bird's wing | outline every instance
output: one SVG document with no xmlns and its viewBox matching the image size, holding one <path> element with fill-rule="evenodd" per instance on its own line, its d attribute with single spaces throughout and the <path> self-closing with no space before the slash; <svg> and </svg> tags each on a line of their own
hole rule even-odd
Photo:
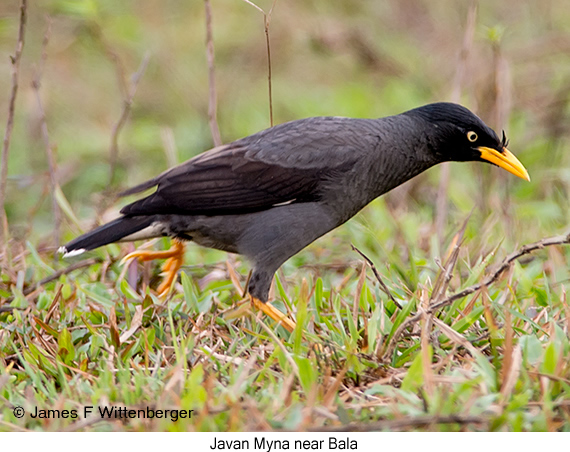
<svg viewBox="0 0 570 452">
<path fill-rule="evenodd" d="M 366 150 L 374 147 L 377 140 L 368 121 L 333 117 L 324 117 L 295 121 L 271 128 L 222 147 L 212 149 L 166 172 L 154 179 L 125 192 L 131 194 L 156 186 L 156 192 L 123 208 L 122 213 L 129 215 L 170 214 L 206 215 L 239 213 L 262 210 L 284 203 L 315 201 L 319 199 L 320 190 L 324 181 L 334 181 L 334 175 L 350 170 L 358 159 Z"/>
</svg>

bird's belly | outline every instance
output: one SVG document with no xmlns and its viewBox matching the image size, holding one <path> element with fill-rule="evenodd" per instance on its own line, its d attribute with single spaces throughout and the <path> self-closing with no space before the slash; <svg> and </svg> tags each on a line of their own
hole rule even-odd
<svg viewBox="0 0 570 452">
<path fill-rule="evenodd" d="M 239 253 L 237 245 L 242 227 L 238 223 L 235 216 L 230 215 L 226 216 L 180 215 L 165 215 L 160 218 L 161 222 L 168 226 L 168 236 L 190 239 L 199 245 L 224 251 L 234 253 Z"/>
<path fill-rule="evenodd" d="M 341 224 L 327 207 L 316 203 L 301 203 L 277 207 L 263 211 L 239 215 L 197 216 L 169 215 L 161 218 L 162 223 L 169 225 L 169 235 L 190 238 L 199 245 L 244 255 L 253 261 L 262 265 L 276 263 L 280 264 L 322 235 Z"/>
<path fill-rule="evenodd" d="M 186 234 L 192 238 L 192 241 L 202 246 L 232 253 L 237 253 L 239 252 L 235 244 L 230 242 L 224 241 L 222 236 L 208 234 L 208 231 L 188 231 Z"/>
<path fill-rule="evenodd" d="M 239 253 L 245 255 L 254 262 L 256 266 L 263 267 L 275 271 L 282 263 L 321 236 L 340 224 L 331 210 L 327 207 L 318 203 L 300 203 L 280 207 L 256 213 L 244 223 L 238 242 Z"/>
</svg>

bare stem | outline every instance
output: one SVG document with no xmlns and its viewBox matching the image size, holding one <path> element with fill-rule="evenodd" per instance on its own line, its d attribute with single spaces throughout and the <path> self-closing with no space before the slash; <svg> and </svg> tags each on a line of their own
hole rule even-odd
<svg viewBox="0 0 570 452">
<path fill-rule="evenodd" d="M 32 84 L 35 95 L 39 113 L 42 138 L 44 143 L 48 165 L 50 187 L 50 191 L 52 199 L 52 208 L 54 221 L 53 236 L 53 240 L 55 247 L 59 246 L 60 241 L 61 219 L 61 210 L 56 198 L 56 191 L 58 187 L 57 174 L 57 166 L 53 146 L 50 141 L 45 111 L 40 94 L 41 80 L 44 68 L 47 58 L 47 48 L 51 32 L 52 20 L 49 16 L 47 19 L 47 25 L 42 44 L 42 51 L 39 64 Z"/>
<path fill-rule="evenodd" d="M 352 249 L 361 255 L 366 261 L 371 268 L 380 285 L 382 289 L 388 296 L 395 305 L 400 309 L 403 309 L 399 302 L 397 302 L 382 279 L 374 264 L 366 255 L 353 245 L 351 245 Z"/>
<path fill-rule="evenodd" d="M 91 266 L 101 262 L 101 260 L 97 258 L 89 258 L 72 264 L 65 268 L 61 269 L 42 279 L 36 283 L 25 288 L 23 291 L 24 296 L 28 296 L 40 288 L 49 283 L 57 280 L 60 276 L 68 274 L 78 269 Z M 0 306 L 0 312 L 8 312 L 13 308 L 8 305 L 13 301 L 13 297 L 5 299 L 2 306 Z"/>
<path fill-rule="evenodd" d="M 464 80 L 467 64 L 473 41 L 475 29 L 477 13 L 478 0 L 471 0 L 469 7 L 464 35 L 458 63 L 450 99 L 452 102 L 459 103 Z M 436 218 L 435 227 L 437 232 L 439 245 L 441 253 L 443 246 L 444 232 L 448 209 L 448 193 L 450 177 L 450 163 L 444 162 L 441 167 L 439 189 L 438 187 L 436 206 Z"/>
<path fill-rule="evenodd" d="M 432 415 L 419 416 L 400 419 L 388 420 L 384 420 L 375 422 L 357 423 L 351 423 L 339 426 L 328 426 L 312 429 L 309 431 L 330 432 L 360 432 L 383 431 L 398 431 L 402 430 L 407 431 L 411 428 L 418 427 L 427 427 L 444 424 L 456 424 L 460 425 L 477 424 L 488 424 L 492 419 L 482 416 L 444 415 L 446 416 Z"/>
<path fill-rule="evenodd" d="M 22 0 L 20 8 L 19 28 L 16 48 L 14 56 L 10 56 L 12 69 L 12 84 L 9 102 L 8 115 L 6 129 L 4 137 L 0 162 L 0 238 L 2 241 L 0 248 L 6 245 L 8 237 L 8 224 L 5 210 L 6 188 L 8 171 L 7 173 L 9 150 L 14 121 L 15 103 L 17 95 L 19 76 L 19 71 L 21 56 L 24 44 L 25 29 L 27 17 L 27 0 Z"/>
<path fill-rule="evenodd" d="M 145 71 L 151 56 L 147 53 L 144 57 L 138 69 L 131 78 L 130 85 L 123 100 L 123 108 L 119 119 L 113 127 L 111 136 L 110 153 L 110 177 L 109 184 L 112 185 L 114 181 L 119 150 L 118 141 L 119 135 L 127 120 L 131 110 L 133 100 L 140 80 Z"/>
<path fill-rule="evenodd" d="M 217 94 L 215 78 L 215 57 L 213 37 L 212 26 L 212 13 L 210 0 L 204 0 L 205 4 L 206 30 L 206 51 L 208 67 L 209 89 L 209 102 L 208 109 L 209 125 L 215 147 L 222 145 L 222 141 L 217 118 Z"/>
<path fill-rule="evenodd" d="M 268 13 L 267 13 L 261 8 L 249 0 L 242 0 L 255 8 L 263 14 L 264 24 L 264 28 L 266 39 L 267 58 L 268 64 L 268 87 L 269 105 L 270 125 L 273 126 L 273 116 L 272 93 L 272 85 L 271 62 L 271 54 L 270 41 L 269 28 L 271 19 L 271 15 L 274 8 L 276 4 L 277 0 L 274 0 L 272 5 Z"/>
<path fill-rule="evenodd" d="M 272 91 L 272 85 L 271 62 L 270 38 L 269 33 L 269 21 L 266 17 L 265 22 L 265 27 L 266 45 L 267 51 L 268 73 L 268 91 L 269 105 L 270 125 L 272 126 L 274 125 L 273 120 Z"/>
<path fill-rule="evenodd" d="M 494 92 L 495 96 L 494 121 L 494 126 L 497 131 L 504 129 L 510 114 L 512 100 L 511 97 L 511 87 L 509 73 L 509 64 L 503 53 L 500 40 L 493 43 L 494 75 Z M 506 173 L 500 172 L 498 176 L 501 188 L 504 188 L 504 202 L 501 203 L 501 212 L 504 222 L 507 226 L 506 230 L 511 237 L 513 229 L 512 215 L 509 215 L 511 208 L 509 185 L 509 179 Z"/>
</svg>

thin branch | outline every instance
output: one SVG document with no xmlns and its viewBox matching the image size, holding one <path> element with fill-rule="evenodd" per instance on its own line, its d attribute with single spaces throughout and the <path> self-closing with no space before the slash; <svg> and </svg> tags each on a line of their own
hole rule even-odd
<svg viewBox="0 0 570 452">
<path fill-rule="evenodd" d="M 97 24 L 93 24 L 91 31 L 102 47 L 104 52 L 113 64 L 116 73 L 119 89 L 122 97 L 125 98 L 128 94 L 128 83 L 125 68 L 123 63 L 117 52 L 113 48 L 107 41 L 100 26 Z"/>
<path fill-rule="evenodd" d="M 254 3 L 249 0 L 242 0 L 252 6 L 262 13 L 265 17 L 265 11 L 258 6 Z"/>
<path fill-rule="evenodd" d="M 15 103 L 18 89 L 19 73 L 20 62 L 24 44 L 25 29 L 27 17 L 27 0 L 22 0 L 20 12 L 18 36 L 16 48 L 14 56 L 10 56 L 12 71 L 12 85 L 9 103 L 7 123 L 4 137 L 0 162 L 0 238 L 2 241 L 0 248 L 3 248 L 6 244 L 8 236 L 8 224 L 5 209 L 8 157 L 11 138 L 14 122 Z"/>
<path fill-rule="evenodd" d="M 209 124 L 213 140 L 215 146 L 223 145 L 217 119 L 217 95 L 215 77 L 215 57 L 213 37 L 212 26 L 212 13 L 210 0 L 204 0 L 205 7 L 206 27 L 206 49 L 208 68 L 209 90 L 209 101 L 208 110 Z"/>
<path fill-rule="evenodd" d="M 90 258 L 75 263 L 65 268 L 61 269 L 42 279 L 33 285 L 30 286 L 23 290 L 23 295 L 26 296 L 32 293 L 38 289 L 51 282 L 57 280 L 60 276 L 68 274 L 78 269 L 91 266 L 102 261 L 98 258 Z M 0 307 L 0 312 L 4 312 L 8 310 L 14 309 L 14 308 L 7 306 Z M 4 305 L 8 304 L 13 301 L 13 297 L 8 298 L 4 301 Z"/>
<path fill-rule="evenodd" d="M 507 122 L 510 113 L 512 102 L 512 98 L 509 73 L 509 64 L 503 53 L 500 41 L 493 42 L 493 54 L 494 70 L 493 74 L 494 82 L 495 106 L 494 117 L 494 126 L 497 130 L 501 130 Z"/>
<path fill-rule="evenodd" d="M 105 418 L 98 415 L 91 415 L 91 416 L 78 420 L 68 426 L 61 431 L 64 432 L 73 432 L 86 429 L 86 428 L 101 422 L 109 422 Z"/>
<path fill-rule="evenodd" d="M 145 71 L 150 58 L 150 54 L 146 53 L 137 71 L 133 75 L 126 96 L 123 100 L 123 107 L 120 118 L 113 127 L 111 136 L 110 153 L 110 175 L 109 184 L 112 185 L 114 181 L 119 150 L 118 141 L 119 135 L 127 120 L 131 110 L 133 99 L 136 93 L 137 88 L 141 78 Z"/>
<path fill-rule="evenodd" d="M 451 100 L 457 103 L 460 99 L 461 93 L 464 83 L 465 75 L 469 58 L 473 44 L 476 26 L 478 0 L 471 0 L 468 7 L 465 29 L 456 72 L 451 93 Z"/>
<path fill-rule="evenodd" d="M 271 52 L 269 31 L 269 27 L 271 18 L 271 14 L 275 5 L 277 0 L 274 0 L 271 8 L 266 17 L 264 14 L 265 25 L 266 45 L 267 51 L 268 73 L 268 93 L 269 103 L 270 125 L 274 126 L 273 117 L 272 88 L 272 75 Z"/>
<path fill-rule="evenodd" d="M 397 302 L 382 279 L 374 264 L 366 255 L 353 245 L 351 244 L 352 249 L 358 253 L 364 258 L 371 268 L 380 285 L 382 289 L 388 296 L 395 305 L 400 309 L 402 309 L 401 303 Z"/>
<path fill-rule="evenodd" d="M 510 75 L 509 64 L 502 49 L 500 37 L 492 43 L 494 68 L 493 72 L 494 84 L 494 126 L 497 131 L 504 129 L 510 115 L 512 103 L 512 88 L 510 80 Z M 513 235 L 513 217 L 510 213 L 512 210 L 512 204 L 510 199 L 509 180 L 508 175 L 504 172 L 499 172 L 498 177 L 499 185 L 504 192 L 503 194 L 504 202 L 501 203 L 501 210 L 503 221 L 506 226 L 506 230 L 511 238 Z"/>
<path fill-rule="evenodd" d="M 101 262 L 101 259 L 97 258 L 90 258 L 75 263 L 63 269 L 61 269 L 46 277 L 37 282 L 36 284 L 28 288 L 23 291 L 24 295 L 26 295 L 50 282 L 57 280 L 60 276 L 68 274 L 78 269 L 90 266 Z"/>
<path fill-rule="evenodd" d="M 450 246 L 450 251 L 448 251 L 448 258 L 442 270 L 438 275 L 431 294 L 430 303 L 439 302 L 447 290 L 449 283 L 451 280 L 453 271 L 457 262 L 459 254 L 461 241 L 462 242 L 467 225 L 472 213 L 470 213 L 459 230 L 455 235 L 452 241 L 452 246 Z"/>
<path fill-rule="evenodd" d="M 475 33 L 478 0 L 471 0 L 468 11 L 464 35 L 451 94 L 450 101 L 459 103 L 468 61 Z M 441 167 L 440 178 L 436 201 L 436 217 L 435 226 L 438 237 L 438 242 L 441 252 L 443 245 L 445 222 L 447 218 L 448 206 L 448 193 L 450 177 L 450 163 L 444 162 Z"/>
<path fill-rule="evenodd" d="M 269 103 L 270 125 L 273 126 L 273 116 L 272 93 L 272 84 L 271 61 L 271 54 L 270 43 L 269 28 L 271 19 L 271 15 L 274 8 L 276 4 L 277 0 L 274 0 L 272 5 L 268 13 L 265 13 L 265 11 L 250 0 L 242 0 L 252 6 L 263 14 L 264 22 L 264 30 L 266 38 L 267 59 L 268 63 L 268 87 Z"/>
<path fill-rule="evenodd" d="M 32 84 L 36 99 L 38 110 L 42 137 L 45 147 L 49 173 L 50 189 L 52 200 L 52 208 L 54 220 L 53 237 L 54 246 L 59 246 L 60 240 L 61 218 L 61 210 L 56 198 L 56 190 L 58 186 L 57 175 L 57 166 L 55 157 L 53 147 L 50 141 L 45 111 L 40 94 L 41 80 L 45 63 L 47 59 L 47 48 L 51 32 L 52 20 L 48 15 L 47 20 L 47 25 L 42 44 L 42 50 L 39 64 L 34 77 Z"/>
<path fill-rule="evenodd" d="M 309 431 L 328 432 L 361 432 L 384 431 L 395 431 L 407 429 L 415 427 L 429 427 L 430 425 L 451 424 L 458 424 L 462 425 L 471 424 L 485 424 L 490 422 L 489 418 L 482 416 L 473 416 L 451 415 L 446 416 L 428 415 L 424 416 L 408 417 L 400 419 L 389 420 L 367 423 L 351 423 L 339 426 L 323 427 L 312 429 Z"/>
<path fill-rule="evenodd" d="M 479 283 L 470 286 L 430 306 L 425 312 L 431 314 L 449 305 L 458 300 L 489 286 L 498 281 L 502 274 L 517 260 L 526 255 L 549 246 L 566 245 L 570 244 L 570 233 L 568 234 L 546 238 L 530 244 L 525 245 L 505 257 L 498 267 L 490 274 Z M 422 317 L 422 313 L 418 313 L 405 320 L 395 332 L 387 346 L 383 358 L 384 361 L 389 360 L 395 349 L 399 338 L 404 331 L 411 325 L 419 321 Z"/>
</svg>

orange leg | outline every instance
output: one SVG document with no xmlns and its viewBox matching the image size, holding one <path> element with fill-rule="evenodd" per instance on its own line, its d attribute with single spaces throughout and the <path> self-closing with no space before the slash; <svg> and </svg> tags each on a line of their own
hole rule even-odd
<svg viewBox="0 0 570 452">
<path fill-rule="evenodd" d="M 250 300 L 252 305 L 261 311 L 272 319 L 279 323 L 286 329 L 290 332 L 293 332 L 297 324 L 285 314 L 280 311 L 269 303 L 265 303 L 258 299 L 250 295 Z"/>
<path fill-rule="evenodd" d="M 157 289 L 159 296 L 163 296 L 167 294 L 175 280 L 178 272 L 183 263 L 185 248 L 184 243 L 178 240 L 174 240 L 172 248 L 164 251 L 136 250 L 123 258 L 122 263 L 124 264 L 133 259 L 137 259 L 143 262 L 158 259 L 167 259 L 162 267 L 163 273 L 166 276 Z M 285 314 L 280 311 L 270 304 L 250 296 L 251 304 L 256 308 L 264 313 L 272 319 L 284 326 L 290 333 L 295 329 L 296 323 Z"/>
<path fill-rule="evenodd" d="M 162 270 L 165 277 L 157 289 L 159 296 L 163 296 L 167 294 L 175 280 L 177 276 L 178 271 L 181 267 L 183 263 L 185 248 L 184 242 L 174 239 L 173 241 L 173 245 L 169 250 L 161 251 L 139 250 L 130 253 L 122 259 L 122 263 L 124 264 L 133 259 L 137 259 L 141 262 L 159 259 L 167 259 L 163 265 Z"/>
</svg>

